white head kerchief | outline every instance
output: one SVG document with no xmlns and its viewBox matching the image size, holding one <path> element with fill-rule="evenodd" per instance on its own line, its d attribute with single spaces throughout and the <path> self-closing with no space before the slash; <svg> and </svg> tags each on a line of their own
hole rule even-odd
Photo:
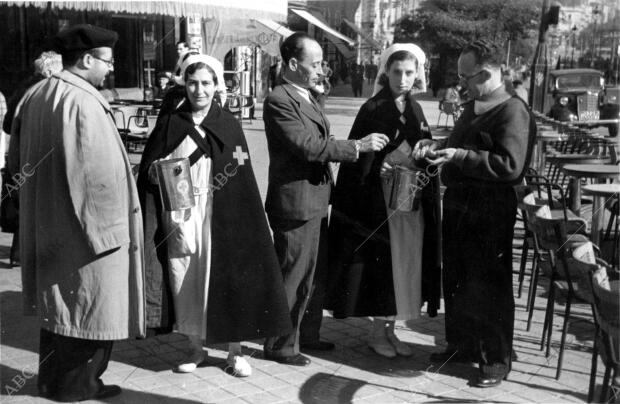
<svg viewBox="0 0 620 404">
<path fill-rule="evenodd" d="M 221 62 L 212 56 L 201 54 L 194 54 L 196 55 L 191 55 L 185 59 L 181 65 L 181 72 L 179 80 L 177 82 L 181 85 L 185 85 L 184 77 L 187 67 L 193 64 L 201 62 L 209 66 L 214 72 L 216 76 L 218 84 L 217 83 L 216 89 L 222 101 L 222 106 L 226 100 L 226 89 L 223 66 Z"/>
<path fill-rule="evenodd" d="M 415 92 L 426 92 L 426 85 L 425 66 L 426 58 L 425 54 L 420 47 L 412 43 L 398 43 L 392 45 L 381 54 L 379 69 L 374 86 L 373 96 L 377 94 L 383 87 L 383 86 L 379 84 L 380 79 L 386 70 L 386 64 L 390 56 L 395 52 L 404 50 L 410 52 L 416 57 L 418 64 L 417 78 L 420 88 Z"/>
</svg>

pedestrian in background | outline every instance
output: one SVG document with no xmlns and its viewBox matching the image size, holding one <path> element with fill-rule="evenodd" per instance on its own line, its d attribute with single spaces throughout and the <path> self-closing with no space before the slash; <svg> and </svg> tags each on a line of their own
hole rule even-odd
<svg viewBox="0 0 620 404">
<path fill-rule="evenodd" d="M 517 204 L 514 186 L 520 183 L 529 164 L 536 133 L 536 125 L 532 115 L 521 99 L 507 92 L 500 67 L 504 57 L 500 48 L 487 41 L 475 41 L 464 48 L 458 60 L 458 70 L 461 85 L 467 90 L 472 100 L 464 105 L 464 110 L 449 138 L 439 143 L 428 140 L 419 141 L 414 152 L 418 158 L 428 158 L 435 164 L 442 164 L 441 179 L 446 186 L 443 202 L 443 293 L 445 304 L 445 323 L 447 348 L 444 352 L 432 354 L 431 359 L 438 362 L 451 361 L 478 362 L 479 370 L 475 385 L 479 387 L 498 386 L 511 369 L 514 316 L 514 300 L 512 286 L 512 245 Z"/>
<path fill-rule="evenodd" d="M 36 84 L 27 91 L 16 110 L 10 144 L 8 165 L 11 172 L 28 176 L 19 189 L 21 263 L 25 314 L 38 315 L 40 328 L 38 388 L 41 396 L 59 401 L 76 401 L 107 398 L 121 393 L 120 387 L 103 383 L 101 377 L 108 365 L 114 340 L 145 336 L 143 278 L 142 224 L 139 201 L 130 163 L 113 119 L 110 107 L 97 90 L 114 65 L 113 47 L 118 38 L 118 33 L 82 23 L 59 32 L 53 43 L 62 56 L 65 70 Z"/>
<path fill-rule="evenodd" d="M 33 75 L 19 85 L 7 102 L 7 110 L 2 125 L 3 131 L 10 136 L 12 123 L 16 108 L 19 102 L 28 89 L 38 82 L 60 72 L 63 68 L 61 55 L 53 51 L 47 51 L 40 54 L 33 63 L 34 70 Z M 10 251 L 10 256 L 9 260 L 11 266 L 18 265 L 20 261 L 19 246 L 19 214 L 18 209 L 19 203 L 17 194 L 9 192 L 9 188 L 18 188 L 19 186 L 12 177 L 12 174 L 5 170 L 3 173 L 3 187 L 0 195 L 2 195 L 0 206 L 0 223 L 3 232 L 13 233 L 13 239 Z"/>
<path fill-rule="evenodd" d="M 351 77 L 351 84 L 354 97 L 361 97 L 363 92 L 364 72 L 364 67 L 361 65 L 354 62 L 351 65 L 350 73 Z"/>
<path fill-rule="evenodd" d="M 63 69 L 63 63 L 61 55 L 53 51 L 45 51 L 38 56 L 33 63 L 33 74 L 28 79 L 21 83 L 8 100 L 7 105 L 7 110 L 3 124 L 3 128 L 6 133 L 10 134 L 12 122 L 16 107 L 22 97 L 29 88 L 41 80 L 51 77 L 53 74 L 58 73 Z"/>
</svg>

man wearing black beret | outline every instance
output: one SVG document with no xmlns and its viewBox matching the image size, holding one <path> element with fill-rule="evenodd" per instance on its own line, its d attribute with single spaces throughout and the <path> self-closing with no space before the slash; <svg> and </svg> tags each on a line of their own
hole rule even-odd
<svg viewBox="0 0 620 404">
<path fill-rule="evenodd" d="M 100 399 L 120 394 L 120 386 L 104 385 L 100 377 L 106 369 L 111 355 L 113 341 L 145 335 L 145 327 L 142 217 L 136 188 L 128 158 L 118 133 L 108 104 L 97 89 L 114 66 L 113 47 L 118 37 L 115 32 L 84 24 L 71 27 L 59 33 L 54 39 L 55 48 L 62 55 L 64 70 L 30 88 L 19 103 L 13 124 L 8 164 L 11 173 L 21 175 L 20 202 L 20 239 L 24 305 L 25 313 L 39 316 L 40 334 L 38 388 L 41 395 L 60 402 Z"/>
</svg>

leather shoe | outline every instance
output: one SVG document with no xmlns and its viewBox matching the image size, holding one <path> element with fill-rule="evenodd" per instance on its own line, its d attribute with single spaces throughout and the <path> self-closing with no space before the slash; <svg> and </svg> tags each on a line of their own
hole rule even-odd
<svg viewBox="0 0 620 404">
<path fill-rule="evenodd" d="M 116 396 L 120 394 L 121 394 L 122 390 L 118 385 L 104 385 L 102 384 L 99 390 L 94 397 L 94 399 L 104 399 Z"/>
<path fill-rule="evenodd" d="M 473 354 L 466 352 L 462 352 L 455 349 L 449 348 L 442 352 L 435 352 L 430 355 L 430 360 L 434 362 L 441 362 L 443 363 L 453 361 L 453 362 L 464 363 L 475 362 L 476 360 Z"/>
<path fill-rule="evenodd" d="M 505 376 L 495 376 L 479 375 L 475 383 L 475 386 L 483 388 L 491 387 L 495 387 L 499 385 Z"/>
<path fill-rule="evenodd" d="M 317 340 L 319 341 L 317 341 L 306 343 L 300 343 L 300 349 L 304 350 L 327 351 L 333 350 L 335 348 L 335 344 L 330 342 Z"/>
<path fill-rule="evenodd" d="M 312 362 L 309 358 L 303 355 L 299 354 L 288 356 L 275 356 L 266 352 L 264 354 L 265 359 L 274 361 L 282 364 L 296 366 L 307 366 Z"/>
<path fill-rule="evenodd" d="M 52 400 L 60 402 L 72 402 L 90 400 L 105 399 L 119 395 L 122 391 L 118 385 L 104 385 L 99 379 L 99 390 L 93 395 L 89 397 L 70 395 L 65 395 L 59 394 L 51 397 Z"/>
</svg>

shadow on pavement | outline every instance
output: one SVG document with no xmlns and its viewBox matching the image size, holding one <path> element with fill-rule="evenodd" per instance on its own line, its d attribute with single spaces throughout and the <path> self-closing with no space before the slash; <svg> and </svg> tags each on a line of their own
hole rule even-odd
<svg viewBox="0 0 620 404">
<path fill-rule="evenodd" d="M 384 388 L 389 387 L 383 385 L 331 374 L 321 373 L 317 373 L 307 380 L 300 389 L 299 396 L 300 401 L 306 404 L 337 404 L 352 403 L 354 396 L 359 389 L 367 386 L 379 388 Z M 455 398 L 425 393 L 419 391 L 407 389 L 401 389 L 389 386 L 390 389 L 399 391 L 406 394 L 410 393 L 413 395 L 424 395 L 430 400 L 435 403 L 457 403 L 480 402 L 480 400 L 471 400 L 460 398 Z M 500 403 L 503 401 L 493 401 Z"/>
<path fill-rule="evenodd" d="M 0 401 L 10 403 L 13 398 L 21 400 L 21 396 L 38 397 L 37 384 L 37 377 L 29 370 L 19 370 L 0 364 L 0 374 L 2 374 L 2 380 L 0 396 Z M 177 397 L 173 398 L 157 394 L 123 388 L 121 395 L 105 400 L 106 403 L 145 403 L 154 404 L 161 403 L 190 404 L 201 403 L 199 399 L 193 400 L 185 399 Z"/>
</svg>

